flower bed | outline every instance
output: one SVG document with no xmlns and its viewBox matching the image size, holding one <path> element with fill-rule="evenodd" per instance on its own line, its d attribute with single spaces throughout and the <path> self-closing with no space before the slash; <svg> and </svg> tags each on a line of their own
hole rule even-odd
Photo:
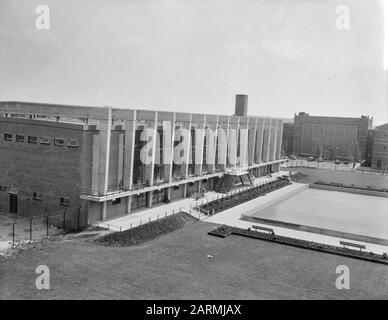
<svg viewBox="0 0 388 320">
<path fill-rule="evenodd" d="M 179 229 L 186 225 L 198 220 L 193 217 L 183 212 L 180 212 L 173 215 L 154 221 L 148 223 L 122 232 L 117 232 L 111 233 L 95 240 L 98 243 L 108 246 L 129 246 L 138 245 L 145 242 L 156 238 Z"/>
</svg>

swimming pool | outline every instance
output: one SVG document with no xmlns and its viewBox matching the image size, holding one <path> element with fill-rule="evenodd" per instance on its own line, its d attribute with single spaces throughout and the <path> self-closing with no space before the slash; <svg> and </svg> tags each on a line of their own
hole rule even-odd
<svg viewBox="0 0 388 320">
<path fill-rule="evenodd" d="M 254 217 L 272 220 L 281 221 L 294 224 L 314 227 L 377 238 L 388 239 L 388 198 L 373 196 L 308 188 L 285 200 L 251 215 L 253 219 Z"/>
</svg>

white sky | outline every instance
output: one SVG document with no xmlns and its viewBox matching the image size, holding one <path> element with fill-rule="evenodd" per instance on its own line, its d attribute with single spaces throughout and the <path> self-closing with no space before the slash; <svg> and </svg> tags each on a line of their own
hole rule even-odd
<svg viewBox="0 0 388 320">
<path fill-rule="evenodd" d="M 383 68 L 384 46 L 384 13 L 382 0 L 175 0 L 76 0 L 0 0 L 0 100 L 14 100 L 91 105 L 106 105 L 133 108 L 145 108 L 176 111 L 230 114 L 234 113 L 234 95 L 238 93 L 249 94 L 248 113 L 254 115 L 292 117 L 295 112 L 304 111 L 313 115 L 348 116 L 358 117 L 362 114 L 373 116 L 375 126 L 388 121 L 387 98 L 387 74 Z M 35 8 L 41 4 L 49 5 L 51 28 L 47 32 L 35 29 Z M 336 29 L 336 6 L 346 4 L 350 11 L 350 30 Z"/>
</svg>

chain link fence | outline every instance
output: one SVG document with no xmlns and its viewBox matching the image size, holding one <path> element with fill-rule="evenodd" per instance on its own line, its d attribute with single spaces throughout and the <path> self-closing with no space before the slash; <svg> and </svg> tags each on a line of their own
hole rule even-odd
<svg viewBox="0 0 388 320">
<path fill-rule="evenodd" d="M 10 246 L 15 247 L 23 243 L 31 243 L 57 235 L 62 234 L 81 231 L 87 224 L 87 212 L 81 208 L 75 209 L 65 208 L 62 210 L 43 214 L 43 215 L 31 217 L 22 217 L 2 219 L 0 227 L 0 241 L 4 244 L 6 241 Z"/>
</svg>

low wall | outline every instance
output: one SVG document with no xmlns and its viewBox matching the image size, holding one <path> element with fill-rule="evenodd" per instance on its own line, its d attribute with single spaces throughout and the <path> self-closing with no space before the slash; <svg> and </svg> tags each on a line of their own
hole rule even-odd
<svg viewBox="0 0 388 320">
<path fill-rule="evenodd" d="M 367 195 L 384 197 L 388 197 L 388 192 L 381 191 L 370 189 L 372 190 L 358 188 L 356 187 L 342 186 L 332 185 L 326 184 L 314 183 L 309 185 L 310 188 L 327 190 L 343 192 L 344 192 Z"/>
<path fill-rule="evenodd" d="M 301 225 L 287 222 L 268 219 L 243 214 L 241 217 L 242 220 L 270 225 L 307 232 L 342 238 L 364 242 L 377 244 L 384 245 L 388 245 L 388 239 L 385 239 L 367 236 L 338 231 L 327 229 L 309 226 L 305 225 Z"/>
</svg>

